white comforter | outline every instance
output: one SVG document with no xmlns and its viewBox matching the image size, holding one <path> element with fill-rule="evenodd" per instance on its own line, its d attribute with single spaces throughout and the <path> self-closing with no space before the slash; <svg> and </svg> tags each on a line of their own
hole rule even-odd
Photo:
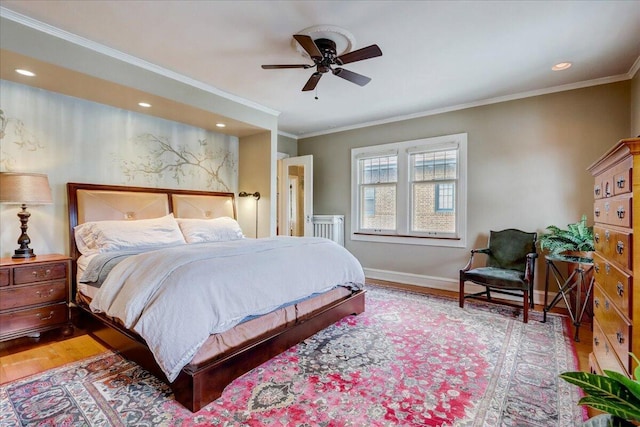
<svg viewBox="0 0 640 427">
<path fill-rule="evenodd" d="M 346 249 L 327 239 L 316 238 L 277 237 L 265 239 L 246 239 L 224 242 L 182 245 L 131 256 L 114 267 L 92 301 L 91 309 L 117 318 L 144 338 L 169 381 L 173 381 L 210 335 L 229 329 L 248 316 L 267 313 L 289 302 L 304 298 L 314 293 L 326 291 L 338 285 L 361 289 L 364 283 L 364 273 L 358 261 Z"/>
</svg>

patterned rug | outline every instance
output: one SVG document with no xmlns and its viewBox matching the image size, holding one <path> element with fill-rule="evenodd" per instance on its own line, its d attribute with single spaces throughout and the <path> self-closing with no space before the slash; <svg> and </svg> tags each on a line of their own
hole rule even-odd
<svg viewBox="0 0 640 427">
<path fill-rule="evenodd" d="M 585 411 L 576 404 L 580 396 L 578 389 L 559 379 L 558 373 L 577 368 L 577 360 L 565 317 L 549 315 L 546 323 L 541 323 L 541 314 L 534 312 L 525 326 L 515 315 L 516 309 L 471 301 L 461 310 L 454 300 L 368 286 L 365 313 L 341 321 L 246 374 L 227 387 L 223 395 L 195 415 L 173 400 L 170 389 L 138 366 L 111 352 L 9 383 L 0 388 L 0 426 L 355 426 L 576 426 L 585 418 Z"/>
</svg>

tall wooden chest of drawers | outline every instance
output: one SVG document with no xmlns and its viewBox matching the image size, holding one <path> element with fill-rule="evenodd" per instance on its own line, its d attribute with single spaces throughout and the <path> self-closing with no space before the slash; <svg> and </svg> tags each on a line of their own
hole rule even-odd
<svg viewBox="0 0 640 427">
<path fill-rule="evenodd" d="M 51 255 L 39 255 L 33 258 L 24 259 L 0 258 L 0 341 L 3 341 L 52 329 L 64 327 L 64 333 L 71 333 L 71 328 L 69 314 L 69 294 L 71 262 L 69 257 L 55 254 Z"/>
<path fill-rule="evenodd" d="M 593 299 L 594 320 L 593 325 L 593 351 L 589 356 L 591 372 L 601 373 L 604 369 L 616 371 L 629 375 L 633 367 L 629 351 L 640 357 L 640 137 L 620 141 L 588 168 L 594 177 L 594 236 L 596 252 L 594 256 L 595 281 Z"/>
</svg>

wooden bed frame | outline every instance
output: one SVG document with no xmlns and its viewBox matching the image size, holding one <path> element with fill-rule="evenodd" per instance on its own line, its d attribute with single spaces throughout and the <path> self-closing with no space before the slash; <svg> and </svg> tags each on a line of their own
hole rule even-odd
<svg viewBox="0 0 640 427">
<path fill-rule="evenodd" d="M 119 194 L 141 193 L 156 194 L 162 198 L 166 195 L 168 212 L 180 217 L 193 217 L 206 218 L 220 216 L 226 212 L 230 216 L 236 217 L 234 194 L 228 193 L 90 184 L 67 183 L 68 199 L 70 252 L 72 259 L 72 296 L 84 315 L 96 320 L 83 325 L 92 336 L 149 371 L 169 384 L 175 395 L 175 399 L 191 411 L 196 412 L 219 397 L 227 385 L 240 376 L 346 316 L 362 313 L 365 307 L 364 290 L 356 291 L 341 300 L 319 309 L 292 325 L 256 339 L 233 351 L 207 363 L 199 363 L 197 369 L 188 364 L 180 373 L 174 382 L 170 383 L 155 361 L 154 357 L 141 337 L 101 314 L 92 313 L 86 303 L 76 299 L 76 261 L 80 254 L 75 244 L 74 227 L 80 223 L 96 219 L 82 213 L 90 202 L 85 196 L 79 198 L 77 194 L 100 194 L 105 191 L 115 198 Z M 103 217 L 98 219 L 116 219 L 112 215 L 120 215 L 119 219 L 141 219 L 128 210 L 126 204 L 115 207 L 107 206 Z M 197 207 L 183 209 L 184 214 L 176 215 L 180 209 L 175 202 L 184 199 L 188 203 L 194 200 Z M 102 211 L 98 208 L 98 217 L 103 216 Z"/>
</svg>

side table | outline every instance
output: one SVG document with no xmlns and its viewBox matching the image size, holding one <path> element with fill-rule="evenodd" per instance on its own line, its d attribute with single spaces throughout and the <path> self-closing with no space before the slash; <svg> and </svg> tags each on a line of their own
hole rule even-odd
<svg viewBox="0 0 640 427">
<path fill-rule="evenodd" d="M 579 330 L 583 317 L 589 306 L 589 301 L 592 293 L 595 280 L 592 273 L 594 266 L 592 258 L 558 254 L 556 255 L 546 255 L 546 268 L 543 322 L 546 322 L 546 315 L 560 300 L 564 301 L 575 329 L 574 341 L 579 341 Z M 555 296 L 551 302 L 547 304 L 548 298 L 549 282 L 550 272 L 559 288 L 559 292 Z M 565 277 L 558 268 L 559 263 L 575 264 L 573 271 Z M 588 312 L 592 314 L 590 307 Z"/>
</svg>

